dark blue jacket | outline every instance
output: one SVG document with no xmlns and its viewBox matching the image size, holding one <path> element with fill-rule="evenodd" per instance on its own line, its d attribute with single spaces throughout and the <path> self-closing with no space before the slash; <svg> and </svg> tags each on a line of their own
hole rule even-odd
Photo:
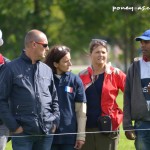
<svg viewBox="0 0 150 150">
<path fill-rule="evenodd" d="M 70 72 L 67 72 L 63 74 L 59 80 L 54 74 L 54 79 L 59 99 L 60 117 L 60 123 L 59 127 L 56 131 L 56 134 L 67 134 L 65 135 L 58 135 L 54 136 L 53 144 L 75 144 L 76 138 L 76 134 L 70 134 L 72 133 L 76 133 L 77 131 L 77 122 L 75 108 L 75 102 L 84 103 L 86 102 L 86 99 L 83 85 L 81 79 L 76 75 Z"/>
<path fill-rule="evenodd" d="M 3 71 L 1 70 L 6 63 L 10 62 L 10 60 L 5 57 L 1 54 L 0 55 L 1 58 L 0 59 L 2 59 L 4 63 L 0 63 L 0 73 Z M 3 123 L 1 119 L 0 120 L 0 125 L 4 124 Z"/>
<path fill-rule="evenodd" d="M 24 51 L 20 57 L 7 64 L 3 71 L 0 75 L 0 112 L 0 116 L 5 124 L 11 131 L 15 131 L 19 126 L 22 126 L 25 134 L 40 134 L 42 133 L 47 134 L 51 133 L 52 126 L 55 124 L 58 126 L 60 113 L 59 114 L 58 100 L 55 86 L 51 69 L 45 64 L 40 61 L 38 61 L 33 65 L 30 59 L 26 56 Z M 10 103 L 10 110 L 8 105 Z M 9 100 L 10 102 L 8 102 L 8 98 Z"/>
</svg>

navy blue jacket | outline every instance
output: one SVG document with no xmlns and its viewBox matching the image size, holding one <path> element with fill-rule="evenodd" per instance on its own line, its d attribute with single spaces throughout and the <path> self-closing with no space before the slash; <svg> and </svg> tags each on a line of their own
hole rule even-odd
<svg viewBox="0 0 150 150">
<path fill-rule="evenodd" d="M 59 127 L 56 131 L 56 134 L 67 134 L 65 135 L 58 135 L 54 136 L 53 144 L 75 144 L 76 138 L 76 134 L 70 134 L 72 133 L 76 133 L 77 131 L 77 122 L 75 108 L 75 103 L 77 102 L 82 103 L 86 102 L 86 99 L 83 85 L 81 79 L 76 75 L 70 72 L 67 72 L 63 74 L 59 80 L 54 74 L 54 79 L 59 99 L 60 117 L 60 123 Z"/>
<path fill-rule="evenodd" d="M 6 63 L 10 62 L 10 60 L 5 57 L 1 54 L 0 53 L 1 56 L 0 57 L 2 57 L 2 58 L 4 62 L 5 63 L 0 63 L 0 74 L 2 71 L 1 70 Z M 4 124 L 3 123 L 1 119 L 0 120 L 0 125 Z"/>
<path fill-rule="evenodd" d="M 58 126 L 60 113 L 59 114 L 58 99 L 51 69 L 45 64 L 40 61 L 37 61 L 36 64 L 32 64 L 31 60 L 26 56 L 24 51 L 20 57 L 5 65 L 4 71 L 0 74 L 0 112 L 0 116 L 5 124 L 11 131 L 15 131 L 19 126 L 22 126 L 25 134 L 40 134 L 42 133 L 47 134 L 51 133 L 52 126 L 55 124 Z M 10 109 L 8 108 L 10 103 Z"/>
</svg>

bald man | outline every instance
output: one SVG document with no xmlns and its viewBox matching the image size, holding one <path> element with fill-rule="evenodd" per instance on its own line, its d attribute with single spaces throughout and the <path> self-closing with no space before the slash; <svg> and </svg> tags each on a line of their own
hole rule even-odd
<svg viewBox="0 0 150 150">
<path fill-rule="evenodd" d="M 3 121 L 12 133 L 12 144 L 13 150 L 50 150 L 53 137 L 52 133 L 54 133 L 59 123 L 59 118 L 60 116 L 58 104 L 58 100 L 51 69 L 45 64 L 40 61 L 45 58 L 47 50 L 49 50 L 47 37 L 44 33 L 38 30 L 31 30 L 26 34 L 24 42 L 25 48 L 22 53 L 21 56 L 9 63 L 8 63 L 0 76 L 0 115 Z M 9 110 L 8 103 L 8 99 L 11 107 Z"/>
</svg>

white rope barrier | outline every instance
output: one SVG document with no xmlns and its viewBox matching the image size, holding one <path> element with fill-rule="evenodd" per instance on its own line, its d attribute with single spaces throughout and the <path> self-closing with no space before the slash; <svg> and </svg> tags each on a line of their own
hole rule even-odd
<svg viewBox="0 0 150 150">
<path fill-rule="evenodd" d="M 127 130 L 123 130 L 109 131 L 101 131 L 87 132 L 73 133 L 64 133 L 54 134 L 56 133 L 52 134 L 46 134 L 48 135 L 44 134 L 30 135 L 25 135 L 27 134 L 24 135 L 24 133 L 21 133 L 13 135 L 5 136 L 7 137 L 29 137 L 33 136 L 31 137 L 36 136 L 50 136 L 54 135 L 57 136 L 62 135 L 66 135 L 81 134 L 91 134 L 95 133 L 93 134 L 105 133 L 118 132 L 133 131 L 143 131 L 147 130 L 145 131 L 150 130 L 150 128 L 146 128 L 148 129 L 139 129 Z M 23 135 L 19 135 L 19 134 L 23 134 Z M 0 138 L 2 136 L 1 134 Z M 6 135 L 2 135 L 4 136 Z"/>
</svg>

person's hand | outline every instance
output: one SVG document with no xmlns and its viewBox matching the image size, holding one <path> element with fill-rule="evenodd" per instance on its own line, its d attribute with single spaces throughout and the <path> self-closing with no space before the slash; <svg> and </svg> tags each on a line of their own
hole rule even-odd
<svg viewBox="0 0 150 150">
<path fill-rule="evenodd" d="M 148 91 L 149 95 L 150 93 L 150 82 L 147 87 Z"/>
<path fill-rule="evenodd" d="M 12 133 L 17 134 L 18 134 L 23 132 L 23 128 L 20 126 L 21 127 L 17 128 L 15 132 Z"/>
<path fill-rule="evenodd" d="M 127 139 L 131 140 L 135 140 L 136 138 L 135 132 L 133 130 L 131 131 L 125 131 L 125 135 Z"/>
<path fill-rule="evenodd" d="M 55 133 L 56 129 L 56 125 L 54 123 L 51 131 L 53 133 Z"/>
<path fill-rule="evenodd" d="M 81 149 L 85 142 L 86 141 L 78 140 L 77 140 L 74 147 L 76 149 Z"/>
</svg>

